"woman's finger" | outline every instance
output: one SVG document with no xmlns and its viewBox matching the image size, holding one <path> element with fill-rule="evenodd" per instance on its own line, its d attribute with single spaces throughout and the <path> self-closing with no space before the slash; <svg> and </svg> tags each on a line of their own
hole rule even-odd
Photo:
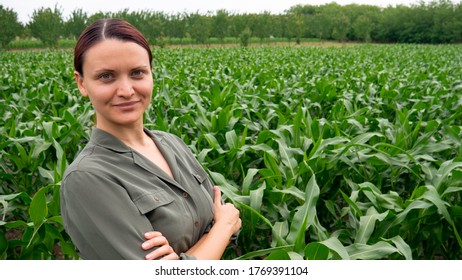
<svg viewBox="0 0 462 280">
<path fill-rule="evenodd" d="M 162 236 L 162 233 L 158 231 L 149 231 L 151 232 L 146 232 L 144 235 L 144 236 L 146 239 L 150 239 L 160 236 Z"/>
<path fill-rule="evenodd" d="M 164 256 L 159 260 L 178 260 L 179 258 L 179 256 L 174 252 L 172 253 Z"/>
<path fill-rule="evenodd" d="M 221 199 L 222 201 L 221 196 L 221 192 L 218 186 L 214 186 L 214 202 L 215 206 L 221 206 L 222 204 Z"/>
<path fill-rule="evenodd" d="M 167 239 L 163 236 L 162 235 L 158 235 L 158 236 L 152 238 L 142 243 L 142 245 L 141 245 L 144 250 L 148 250 L 158 246 L 168 245 L 169 244 Z"/>
<path fill-rule="evenodd" d="M 167 257 L 172 254 L 175 253 L 172 248 L 172 247 L 168 245 L 164 245 L 156 249 L 145 256 L 146 259 L 148 260 L 152 260 L 159 259 L 165 256 L 166 257 Z M 170 257 L 172 257 L 171 255 Z"/>
</svg>

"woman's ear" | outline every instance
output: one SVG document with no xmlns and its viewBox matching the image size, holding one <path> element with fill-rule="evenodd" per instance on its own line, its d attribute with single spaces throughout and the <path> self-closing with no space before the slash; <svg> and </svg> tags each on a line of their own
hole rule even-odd
<svg viewBox="0 0 462 280">
<path fill-rule="evenodd" d="M 74 76 L 76 80 L 76 82 L 78 86 L 79 91 L 81 92 L 82 96 L 87 97 L 88 97 L 88 94 L 85 88 L 84 83 L 84 79 L 82 75 L 77 71 L 74 71 Z"/>
</svg>

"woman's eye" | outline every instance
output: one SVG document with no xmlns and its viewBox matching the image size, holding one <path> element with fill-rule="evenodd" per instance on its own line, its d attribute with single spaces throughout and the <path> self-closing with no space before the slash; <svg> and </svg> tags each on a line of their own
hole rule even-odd
<svg viewBox="0 0 462 280">
<path fill-rule="evenodd" d="M 104 73 L 100 75 L 99 74 L 99 79 L 104 80 L 109 80 L 113 78 L 113 75 L 110 73 Z"/>
<path fill-rule="evenodd" d="M 132 76 L 135 77 L 139 77 L 137 78 L 142 77 L 143 77 L 143 76 L 145 73 L 145 71 L 141 70 L 136 70 L 132 72 Z"/>
</svg>

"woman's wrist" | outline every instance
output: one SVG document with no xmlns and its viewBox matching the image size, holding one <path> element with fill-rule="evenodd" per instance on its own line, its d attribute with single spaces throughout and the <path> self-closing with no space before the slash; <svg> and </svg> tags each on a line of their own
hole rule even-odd
<svg viewBox="0 0 462 280">
<path fill-rule="evenodd" d="M 221 235 L 230 238 L 234 233 L 235 232 L 234 227 L 233 225 L 225 222 L 219 223 L 221 222 L 215 222 L 210 231 L 217 232 Z"/>
</svg>

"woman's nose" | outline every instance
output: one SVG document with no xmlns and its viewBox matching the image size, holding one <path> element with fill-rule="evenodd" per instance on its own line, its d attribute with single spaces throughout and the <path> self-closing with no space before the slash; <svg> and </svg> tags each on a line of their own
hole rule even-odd
<svg viewBox="0 0 462 280">
<path fill-rule="evenodd" d="M 117 95 L 125 98 L 133 96 L 135 92 L 132 84 L 130 80 L 128 79 L 121 79 L 119 82 L 117 90 Z"/>
</svg>

